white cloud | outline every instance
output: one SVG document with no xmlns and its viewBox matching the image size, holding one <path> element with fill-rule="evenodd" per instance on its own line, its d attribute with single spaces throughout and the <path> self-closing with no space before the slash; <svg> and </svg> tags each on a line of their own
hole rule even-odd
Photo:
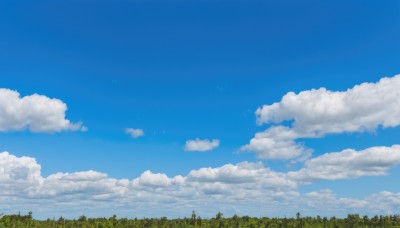
<svg viewBox="0 0 400 228">
<path fill-rule="evenodd" d="M 217 148 L 221 142 L 217 139 L 210 140 L 206 139 L 203 140 L 199 139 L 193 139 L 195 140 L 190 140 L 186 141 L 185 148 L 186 151 L 199 151 L 203 152 L 204 151 L 208 151 Z"/>
<path fill-rule="evenodd" d="M 343 198 L 338 198 L 332 190 L 328 189 L 322 189 L 322 190 L 310 192 L 305 194 L 304 200 L 304 204 L 311 209 L 315 210 L 317 208 L 324 209 L 321 211 L 328 211 L 332 212 L 341 210 L 346 211 L 350 213 L 353 209 L 356 213 L 360 213 L 360 210 L 365 208 L 369 206 L 370 202 L 365 199 L 356 199 L 341 197 Z"/>
<path fill-rule="evenodd" d="M 50 198 L 54 197 L 64 201 L 73 197 L 76 197 L 79 201 L 81 198 L 95 200 L 100 199 L 105 200 L 114 197 L 122 196 L 127 190 L 129 186 L 129 181 L 126 179 L 116 179 L 110 178 L 105 174 L 90 170 L 92 171 L 88 171 L 71 173 L 56 173 L 49 176 L 39 185 L 34 187 L 30 192 L 30 197 L 34 198 L 38 197 L 45 198 Z"/>
<path fill-rule="evenodd" d="M 250 169 L 240 166 L 242 165 L 236 165 L 228 164 L 218 168 L 201 168 L 198 170 L 193 170 L 189 173 L 188 178 L 192 180 L 203 182 L 214 182 L 233 183 L 237 183 L 254 182 L 260 175 L 260 171 L 263 172 L 263 167 L 260 167 L 260 169 Z"/>
<path fill-rule="evenodd" d="M 213 216 L 218 211 L 222 211 L 225 215 L 242 214 L 250 214 L 257 215 L 264 214 L 282 216 L 282 212 L 295 214 L 299 210 L 303 211 L 307 209 L 314 214 L 322 208 L 333 213 L 343 212 L 349 212 L 353 209 L 365 208 L 366 213 L 393 213 L 400 204 L 400 193 L 382 192 L 361 199 L 343 198 L 337 198 L 331 190 L 324 190 L 311 192 L 303 196 L 297 191 L 299 184 L 304 184 L 304 180 L 321 179 L 333 179 L 327 174 L 319 174 L 315 176 L 307 176 L 313 171 L 320 172 L 319 167 L 324 165 L 329 169 L 336 166 L 334 160 L 338 159 L 349 166 L 340 166 L 349 173 L 365 172 L 361 175 L 384 175 L 388 168 L 398 164 L 399 145 L 388 148 L 371 148 L 360 152 L 350 151 L 329 154 L 309 161 L 306 165 L 307 172 L 300 170 L 298 174 L 277 172 L 265 167 L 261 162 L 255 163 L 245 162 L 212 168 L 202 168 L 190 171 L 187 176 L 181 176 L 169 177 L 165 174 L 146 171 L 136 178 L 130 179 L 122 179 L 110 178 L 107 174 L 94 171 L 88 171 L 68 173 L 55 173 L 45 177 L 41 175 L 41 167 L 34 158 L 26 157 L 17 157 L 6 152 L 0 153 L 0 196 L 2 203 L 2 212 L 8 213 L 33 210 L 35 214 L 43 217 L 76 216 L 83 214 L 90 216 L 109 216 L 117 211 L 122 216 L 156 216 L 182 216 L 194 210 L 203 216 Z M 357 177 L 347 174 L 340 174 L 339 178 L 352 178 Z M 368 167 L 372 170 L 370 174 Z"/>
<path fill-rule="evenodd" d="M 340 214 L 345 215 L 349 213 L 358 214 L 367 214 L 371 215 L 382 214 L 396 214 L 400 205 L 400 193 L 391 192 L 387 191 L 383 191 L 361 198 L 357 198 L 337 197 L 333 191 L 329 189 L 322 189 L 322 190 L 310 192 L 305 194 L 302 200 L 304 205 L 303 210 L 307 210 L 311 213 L 315 213 L 316 210 L 322 212 L 323 217 L 325 215 L 330 216 L 333 214 Z"/>
<path fill-rule="evenodd" d="M 128 134 L 133 138 L 137 138 L 142 136 L 144 135 L 144 131 L 141 129 L 126 128 L 125 131 Z"/>
<path fill-rule="evenodd" d="M 324 88 L 313 90 L 304 91 L 297 94 L 290 92 L 284 96 L 280 102 L 269 105 L 265 105 L 256 111 L 258 123 L 278 123 L 288 120 L 294 120 L 293 126 L 297 132 L 311 132 L 317 134 L 352 132 L 359 132 L 376 129 L 380 125 L 384 127 L 394 127 L 400 125 L 400 120 L 398 117 L 400 114 L 400 75 L 389 78 L 383 78 L 376 83 L 363 83 L 345 91 L 330 91 Z"/>
<path fill-rule="evenodd" d="M 253 139 L 252 138 L 249 144 L 241 147 L 241 150 L 248 151 L 252 151 L 256 152 L 257 158 L 262 159 L 289 159 L 300 156 L 307 157 L 312 154 L 312 150 L 306 148 L 301 144 L 294 141 L 299 135 L 293 130 L 287 127 L 281 126 L 276 126 L 270 128 L 263 132 L 257 133 Z"/>
<path fill-rule="evenodd" d="M 216 182 L 234 185 L 242 184 L 256 188 L 281 189 L 296 189 L 297 183 L 293 181 L 286 177 L 286 174 L 273 171 L 263 166 L 262 163 L 255 163 L 243 162 L 235 165 L 229 164 L 216 168 L 207 167 L 209 168 L 201 168 L 197 170 L 193 170 L 187 175 L 188 181 L 192 181 L 204 183 L 207 182 L 216 183 Z"/>
<path fill-rule="evenodd" d="M 360 151 L 356 151 L 352 149 L 344 150 L 340 152 L 327 153 L 318 157 L 306 161 L 303 168 L 298 171 L 288 173 L 289 177 L 302 181 L 310 181 L 314 179 L 328 179 L 328 180 L 357 178 L 363 176 L 377 176 L 386 175 L 389 169 L 399 164 L 400 164 L 400 145 L 394 145 L 391 147 L 373 147 Z"/>
<path fill-rule="evenodd" d="M 6 152 L 2 152 L 0 155 L 0 181 L 4 181 L 25 180 L 23 181 L 32 180 L 40 180 L 40 175 L 41 167 L 36 162 L 35 158 L 25 157 L 21 157 L 19 158 Z"/>
<path fill-rule="evenodd" d="M 67 109 L 67 105 L 58 99 L 52 99 L 42 95 L 35 94 L 28 96 L 21 97 L 17 91 L 2 88 L 0 91 L 0 132 L 15 131 L 19 131 L 27 129 L 33 132 L 53 132 L 66 131 L 87 130 L 87 128 L 83 127 L 81 123 L 72 123 L 67 119 L 65 117 Z"/>
<path fill-rule="evenodd" d="M 230 164 L 217 168 L 209 168 L 193 170 L 186 176 L 169 177 L 162 173 L 153 173 L 149 170 L 144 172 L 138 177 L 130 180 L 110 178 L 104 173 L 93 171 L 88 171 L 69 173 L 55 173 L 43 178 L 41 171 L 41 167 L 33 158 L 25 157 L 16 157 L 4 151 L 0 156 L 0 196 L 3 205 L 13 205 L 13 208 L 21 210 L 25 207 L 32 211 L 40 207 L 40 211 L 45 210 L 42 206 L 46 201 L 47 213 L 51 213 L 62 205 L 73 212 L 87 214 L 86 208 L 96 204 L 96 210 L 101 210 L 102 205 L 106 208 L 114 207 L 129 208 L 158 208 L 168 206 L 163 212 L 169 211 L 172 206 L 177 210 L 175 215 L 179 215 L 184 208 L 190 208 L 195 205 L 201 208 L 206 204 L 212 205 L 217 200 L 222 204 L 229 205 L 233 202 L 240 202 L 247 203 L 256 202 L 264 194 L 263 200 L 282 197 L 286 194 L 290 197 L 296 196 L 296 182 L 285 178 L 285 174 L 275 172 L 265 167 L 260 163 L 240 163 L 236 165 Z"/>
<path fill-rule="evenodd" d="M 158 173 L 155 174 L 148 170 L 143 173 L 139 177 L 134 180 L 134 183 L 138 185 L 148 186 L 161 187 L 165 187 L 171 185 L 172 181 L 166 174 Z"/>
<path fill-rule="evenodd" d="M 367 197 L 366 200 L 370 202 L 372 212 L 376 214 L 380 213 L 380 212 L 384 211 L 389 214 L 393 214 L 398 213 L 398 208 L 400 208 L 400 192 L 394 193 L 395 192 L 383 191 L 378 193 Z"/>
<path fill-rule="evenodd" d="M 248 145 L 243 146 L 242 150 L 254 151 L 259 158 L 270 159 L 289 159 L 301 156 L 307 156 L 311 151 L 295 141 L 301 138 L 316 138 L 325 136 L 327 134 L 337 134 L 347 132 L 356 132 L 373 131 L 380 126 L 384 128 L 400 126 L 400 75 L 389 78 L 383 78 L 379 81 L 375 83 L 363 83 L 345 91 L 331 91 L 324 88 L 303 91 L 298 94 L 290 92 L 285 95 L 280 102 L 258 108 L 256 112 L 257 120 L 259 124 L 269 123 L 270 124 L 277 124 L 287 121 L 293 121 L 290 127 L 279 126 L 272 126 L 262 133 L 257 133 Z"/>
</svg>

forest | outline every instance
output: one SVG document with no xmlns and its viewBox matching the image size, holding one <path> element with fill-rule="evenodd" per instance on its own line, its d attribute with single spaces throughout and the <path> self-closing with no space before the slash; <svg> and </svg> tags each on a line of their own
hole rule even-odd
<svg viewBox="0 0 400 228">
<path fill-rule="evenodd" d="M 242 227 L 258 227 L 285 228 L 338 228 L 387 227 L 396 227 L 400 228 L 400 215 L 386 215 L 367 217 L 369 216 L 361 216 L 357 214 L 350 214 L 343 218 L 329 217 L 331 218 L 317 216 L 315 217 L 302 217 L 300 213 L 296 213 L 295 217 L 287 218 L 252 217 L 235 215 L 231 217 L 224 217 L 222 213 L 218 212 L 215 217 L 204 219 L 199 216 L 193 211 L 191 216 L 182 218 L 169 219 L 165 217 L 157 218 L 136 218 L 132 219 L 124 218 L 119 218 L 115 215 L 109 218 L 88 218 L 83 215 L 76 219 L 65 219 L 61 217 L 57 219 L 37 220 L 33 219 L 32 212 L 30 212 L 26 215 L 16 214 L 8 215 L 0 214 L 0 228 L 23 228 L 27 227 L 48 228 L 128 228 L 133 228 L 158 227 L 162 228 L 173 227 Z"/>
</svg>

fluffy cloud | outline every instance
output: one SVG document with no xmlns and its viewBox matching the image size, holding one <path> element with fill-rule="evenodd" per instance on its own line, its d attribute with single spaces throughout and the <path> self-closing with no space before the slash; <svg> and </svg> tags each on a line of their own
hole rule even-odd
<svg viewBox="0 0 400 228">
<path fill-rule="evenodd" d="M 288 176 L 295 179 L 308 182 L 314 179 L 326 179 L 330 180 L 341 179 L 349 179 L 364 176 L 375 176 L 386 175 L 389 169 L 390 168 L 400 164 L 400 145 L 394 145 L 391 147 L 374 147 L 359 151 L 351 149 L 344 150 L 340 152 L 328 153 L 306 161 L 303 168 L 301 170 L 294 172 L 289 172 Z"/>
<path fill-rule="evenodd" d="M 198 170 L 194 170 L 189 173 L 188 178 L 192 180 L 203 182 L 214 182 L 231 183 L 235 183 L 254 182 L 260 175 L 260 173 L 264 171 L 263 167 L 250 168 L 244 167 L 240 164 L 236 165 L 231 164 L 227 164 L 219 168 L 201 168 Z"/>
<path fill-rule="evenodd" d="M 144 135 L 144 131 L 141 129 L 137 129 L 127 128 L 126 127 L 125 132 L 128 134 L 133 138 L 137 138 L 142 136 Z"/>
<path fill-rule="evenodd" d="M 325 136 L 327 134 L 337 134 L 347 132 L 357 132 L 372 131 L 380 127 L 386 128 L 400 126 L 400 75 L 389 78 L 383 78 L 375 83 L 363 83 L 345 91 L 331 91 L 323 88 L 304 91 L 297 94 L 290 92 L 285 95 L 280 102 L 258 108 L 256 112 L 257 120 L 259 124 L 269 123 L 270 124 L 277 124 L 287 121 L 292 121 L 291 127 L 277 126 L 273 126 L 269 128 L 264 132 L 256 134 L 249 144 L 242 147 L 242 150 L 250 151 L 254 151 L 259 158 L 270 159 L 289 159 L 301 156 L 307 156 L 311 151 L 295 141 L 296 139 L 305 138 L 316 138 Z"/>
<path fill-rule="evenodd" d="M 301 144 L 294 141 L 299 136 L 297 132 L 287 127 L 281 126 L 278 126 L 270 128 L 264 132 L 257 133 L 253 139 L 252 138 L 249 144 L 241 147 L 241 150 L 250 151 L 255 151 L 257 158 L 262 159 L 289 159 L 300 156 L 307 157 L 311 155 L 312 151 L 306 148 Z"/>
<path fill-rule="evenodd" d="M 26 157 L 17 157 L 8 153 L 9 152 L 0 153 L 0 185 L 2 186 L 0 189 L 0 196 L 16 196 L 28 194 L 33 186 L 37 186 L 43 183 L 44 179 L 41 175 L 41 167 L 34 158 Z"/>
<path fill-rule="evenodd" d="M 206 182 L 230 184 L 244 184 L 248 186 L 252 186 L 258 188 L 283 189 L 296 189 L 297 183 L 293 181 L 286 177 L 284 173 L 275 172 L 263 166 L 262 163 L 255 163 L 243 162 L 235 165 L 229 164 L 216 168 L 201 168 L 197 170 L 193 170 L 189 173 L 187 177 L 189 181 L 201 182 L 206 183 Z"/>
<path fill-rule="evenodd" d="M 219 146 L 220 142 L 218 139 L 209 140 L 207 139 L 202 140 L 200 139 L 193 139 L 195 140 L 190 140 L 186 141 L 185 148 L 186 151 L 199 151 L 203 152 L 204 151 L 208 151 L 213 149 Z"/>
<path fill-rule="evenodd" d="M 137 185 L 160 187 L 165 187 L 171 185 L 172 181 L 166 174 L 159 173 L 155 174 L 148 170 L 141 174 L 141 176 L 135 179 L 134 182 Z"/>
<path fill-rule="evenodd" d="M 321 88 L 317 90 L 310 90 L 301 92 L 297 94 L 290 92 L 284 96 L 280 102 L 263 106 L 256 111 L 257 119 L 258 123 L 278 123 L 288 120 L 294 120 L 293 127 L 298 133 L 309 132 L 316 134 L 351 132 L 361 132 L 367 130 L 375 130 L 378 126 L 387 127 L 394 127 L 400 125 L 400 119 L 398 118 L 400 114 L 400 75 L 390 78 L 383 78 L 376 83 L 363 83 L 345 91 L 336 92 Z"/>
<path fill-rule="evenodd" d="M 81 130 L 84 131 L 88 129 L 80 123 L 72 123 L 67 119 L 65 117 L 67 109 L 67 105 L 58 99 L 52 99 L 42 95 L 35 94 L 28 96 L 21 97 L 17 91 L 6 89 L 0 89 L 0 132 L 13 131 L 18 131 L 27 129 L 33 132 L 48 132 L 71 131 Z"/>
<path fill-rule="evenodd" d="M 3 205 L 13 205 L 13 208 L 33 210 L 40 208 L 39 212 L 44 209 L 40 206 L 45 202 L 49 214 L 56 207 L 62 205 L 72 211 L 88 214 L 82 209 L 95 204 L 99 211 L 102 205 L 106 208 L 112 207 L 133 208 L 157 208 L 165 206 L 176 207 L 177 215 L 182 212 L 182 208 L 191 208 L 194 204 L 200 208 L 208 204 L 212 204 L 216 201 L 224 205 L 230 205 L 234 202 L 241 202 L 245 204 L 251 204 L 258 201 L 261 197 L 263 201 L 274 200 L 285 196 L 294 197 L 298 195 L 296 191 L 297 185 L 294 181 L 287 179 L 283 173 L 274 172 L 259 163 L 249 163 L 229 164 L 221 167 L 193 170 L 186 176 L 169 177 L 165 174 L 146 171 L 136 178 L 130 180 L 110 178 L 104 173 L 89 171 L 69 173 L 55 173 L 45 177 L 41 175 L 41 168 L 35 159 L 27 157 L 18 157 L 11 155 L 7 152 L 2 152 L 0 156 L 0 197 Z"/>
<path fill-rule="evenodd" d="M 83 171 L 85 172 L 65 173 L 59 173 L 53 174 L 44 179 L 42 183 L 36 186 L 32 187 L 29 193 L 29 198 L 49 198 L 54 197 L 61 201 L 66 201 L 75 198 L 79 200 L 83 199 L 92 200 L 108 200 L 114 197 L 121 197 L 128 190 L 129 182 L 127 179 L 117 179 L 109 178 L 106 174 L 93 171 Z"/>
<path fill-rule="evenodd" d="M 362 176 L 385 175 L 389 168 L 400 163 L 400 146 L 396 145 L 391 147 L 375 147 L 361 151 L 347 150 L 340 152 L 327 154 L 307 161 L 304 168 L 294 172 L 276 172 L 266 167 L 260 162 L 256 163 L 244 162 L 236 164 L 229 164 L 219 167 L 202 168 L 190 171 L 186 176 L 169 177 L 165 174 L 146 171 L 134 179 L 122 179 L 110 178 L 107 174 L 94 171 L 88 171 L 68 173 L 55 173 L 45 177 L 41 175 L 41 167 L 34 158 L 26 157 L 17 157 L 6 152 L 0 153 L 0 196 L 3 212 L 13 212 L 33 210 L 46 216 L 78 216 L 83 213 L 90 216 L 109 215 L 110 209 L 118 211 L 122 215 L 129 215 L 133 212 L 148 216 L 180 216 L 193 210 L 203 215 L 214 216 L 215 212 L 220 210 L 227 214 L 242 213 L 264 213 L 270 215 L 279 211 L 291 212 L 304 211 L 308 208 L 311 213 L 323 208 L 334 213 L 346 209 L 345 213 L 355 209 L 366 208 L 366 213 L 391 213 L 400 205 L 400 194 L 385 191 L 362 199 L 338 198 L 329 190 L 311 192 L 303 196 L 298 192 L 299 186 L 311 182 L 316 179 L 346 179 Z"/>
</svg>

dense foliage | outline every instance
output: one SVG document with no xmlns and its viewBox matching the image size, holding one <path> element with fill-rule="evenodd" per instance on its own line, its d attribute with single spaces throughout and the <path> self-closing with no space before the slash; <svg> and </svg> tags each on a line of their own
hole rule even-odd
<svg viewBox="0 0 400 228">
<path fill-rule="evenodd" d="M 71 227 L 94 228 L 122 227 L 120 228 L 136 227 L 140 228 L 145 227 L 269 227 L 274 228 L 283 227 L 294 227 L 305 228 L 310 227 L 314 228 L 359 227 L 400 227 L 400 215 L 384 216 L 377 216 L 371 217 L 365 216 L 361 217 L 357 214 L 349 214 L 346 218 L 326 217 L 301 217 L 299 212 L 295 218 L 270 218 L 266 217 L 258 218 L 246 216 L 239 216 L 235 215 L 229 218 L 224 218 L 221 212 L 216 214 L 215 218 L 207 219 L 203 219 L 193 212 L 191 218 L 167 219 L 166 217 L 158 218 L 150 218 L 136 219 L 118 218 L 115 216 L 108 218 L 88 218 L 83 215 L 78 219 L 70 220 L 62 218 L 42 221 L 33 219 L 31 211 L 28 215 L 0 215 L 0 228 L 6 227 L 17 228 L 32 227 L 45 228 L 49 227 L 54 228 L 67 228 Z"/>
</svg>

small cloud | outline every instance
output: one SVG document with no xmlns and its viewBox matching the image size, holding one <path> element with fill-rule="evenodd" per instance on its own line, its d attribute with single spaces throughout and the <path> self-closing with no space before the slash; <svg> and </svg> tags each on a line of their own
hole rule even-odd
<svg viewBox="0 0 400 228">
<path fill-rule="evenodd" d="M 144 135 L 144 131 L 141 129 L 126 128 L 125 131 L 128 134 L 133 138 L 137 138 L 142 136 Z"/>
<path fill-rule="evenodd" d="M 209 151 L 219 146 L 220 142 L 218 139 L 209 140 L 207 139 L 202 140 L 197 138 L 198 139 L 190 140 L 186 141 L 185 148 L 186 151 Z"/>
</svg>

